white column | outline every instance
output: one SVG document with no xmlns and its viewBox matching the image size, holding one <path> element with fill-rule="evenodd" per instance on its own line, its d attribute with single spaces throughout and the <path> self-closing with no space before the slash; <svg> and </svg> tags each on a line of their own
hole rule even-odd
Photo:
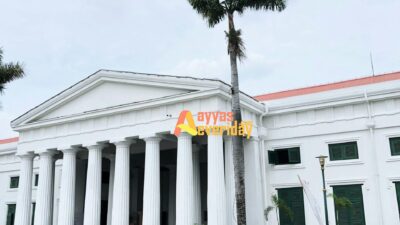
<svg viewBox="0 0 400 225">
<path fill-rule="evenodd" d="M 75 193 L 76 171 L 76 157 L 77 149 L 66 149 L 62 150 L 63 154 L 62 169 L 61 182 L 60 201 L 59 206 L 58 225 L 74 225 L 75 198 Z"/>
<path fill-rule="evenodd" d="M 151 137 L 145 139 L 146 144 L 145 155 L 145 166 L 143 202 L 143 225 L 160 225 L 160 207 L 161 209 L 160 200 L 160 143 L 161 139 L 157 137 Z"/>
<path fill-rule="evenodd" d="M 54 152 L 45 151 L 39 154 L 40 156 L 39 180 L 37 195 L 36 200 L 35 221 L 34 225 L 52 225 L 52 216 L 53 186 L 53 168 L 54 163 L 53 158 Z"/>
<path fill-rule="evenodd" d="M 176 211 L 176 167 L 172 166 L 170 166 L 169 169 L 169 184 L 168 211 L 168 225 L 175 225 L 176 219 L 175 221 Z"/>
<path fill-rule="evenodd" d="M 207 195 L 208 201 L 207 200 L 208 210 L 208 224 L 213 225 L 227 225 L 226 206 L 226 196 L 225 189 L 224 168 L 223 145 L 223 140 L 222 136 L 216 135 L 209 135 L 208 138 L 208 197 Z"/>
<path fill-rule="evenodd" d="M 130 146 L 130 142 L 126 141 L 115 142 L 116 148 L 116 157 L 115 168 L 114 187 L 113 199 L 112 220 L 112 225 L 129 225 L 129 195 L 130 163 L 130 152 L 129 148 Z"/>
<path fill-rule="evenodd" d="M 227 223 L 232 225 L 236 225 L 237 224 L 236 213 L 236 207 L 235 186 L 234 175 L 233 156 L 233 152 L 232 137 L 228 136 L 224 137 L 225 157 L 225 178 L 227 205 Z"/>
<path fill-rule="evenodd" d="M 202 225 L 201 208 L 201 196 L 200 175 L 200 150 L 198 146 L 193 144 L 192 149 L 193 147 L 193 177 L 194 197 L 194 224 Z"/>
<path fill-rule="evenodd" d="M 19 181 L 19 187 L 17 201 L 15 220 L 15 225 L 30 225 L 31 217 L 31 209 L 32 187 L 32 181 L 33 163 L 33 159 L 34 155 L 31 153 L 23 155 L 18 155 L 21 160 L 20 172 Z"/>
<path fill-rule="evenodd" d="M 84 217 L 84 225 L 100 225 L 101 201 L 101 188 L 102 184 L 101 180 L 102 174 L 102 151 L 103 145 L 93 145 L 87 147 L 88 151 L 88 162 L 86 184 L 85 198 Z"/>
<path fill-rule="evenodd" d="M 186 133 L 182 132 L 178 138 L 177 160 L 177 164 L 176 205 L 176 225 L 190 225 L 194 224 L 193 211 L 194 213 L 193 206 L 194 201 L 193 188 L 193 170 L 192 147 L 192 136 Z"/>
<path fill-rule="evenodd" d="M 110 161 L 109 181 L 108 200 L 107 219 L 107 225 L 111 225 L 112 212 L 113 194 L 114 183 L 115 165 L 115 157 L 114 155 L 110 155 L 108 158 Z"/>
</svg>

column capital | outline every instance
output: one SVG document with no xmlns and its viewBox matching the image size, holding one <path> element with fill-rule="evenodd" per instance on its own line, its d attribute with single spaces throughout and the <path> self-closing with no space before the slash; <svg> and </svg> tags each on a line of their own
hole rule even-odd
<svg viewBox="0 0 400 225">
<path fill-rule="evenodd" d="M 145 137 L 142 139 L 146 142 L 159 142 L 163 139 L 161 137 L 157 136 L 148 136 L 150 137 Z"/>
<path fill-rule="evenodd" d="M 17 154 L 17 156 L 21 159 L 33 159 L 35 156 L 36 155 L 32 152 L 26 152 L 28 153 Z"/>
<path fill-rule="evenodd" d="M 192 135 L 188 134 L 190 133 L 185 132 L 181 132 L 177 138 L 179 139 L 180 138 L 192 138 Z"/>
<path fill-rule="evenodd" d="M 47 150 L 45 151 L 37 153 L 40 155 L 38 156 L 53 156 L 58 153 L 54 150 Z"/>
<path fill-rule="evenodd" d="M 101 151 L 105 146 L 105 144 L 95 144 L 93 145 L 85 146 L 89 151 L 94 150 Z"/>
<path fill-rule="evenodd" d="M 62 154 L 74 154 L 74 155 L 81 149 L 77 148 L 65 148 L 67 149 L 63 149 L 59 150 L 64 153 Z"/>
<path fill-rule="evenodd" d="M 116 147 L 120 146 L 122 147 L 126 146 L 124 147 L 128 147 L 132 144 L 137 142 L 134 140 L 117 140 L 110 143 L 113 143 Z"/>
</svg>

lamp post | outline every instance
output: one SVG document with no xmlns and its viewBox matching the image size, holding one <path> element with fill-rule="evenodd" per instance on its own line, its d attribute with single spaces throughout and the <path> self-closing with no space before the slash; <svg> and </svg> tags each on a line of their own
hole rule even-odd
<svg viewBox="0 0 400 225">
<path fill-rule="evenodd" d="M 324 203 L 325 217 L 326 225 L 329 225 L 328 213 L 327 204 L 327 196 L 326 192 L 327 192 L 326 188 L 325 179 L 325 158 L 326 160 L 327 156 L 320 155 L 322 156 L 315 157 L 319 159 L 319 161 L 321 168 L 323 184 L 323 191 Z"/>
</svg>

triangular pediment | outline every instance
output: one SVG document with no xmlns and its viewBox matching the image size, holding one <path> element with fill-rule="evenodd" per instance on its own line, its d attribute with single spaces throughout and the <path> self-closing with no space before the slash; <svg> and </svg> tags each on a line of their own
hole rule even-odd
<svg viewBox="0 0 400 225">
<path fill-rule="evenodd" d="M 187 90 L 174 88 L 169 88 L 157 86 L 142 85 L 118 82 L 107 81 L 100 84 L 95 87 L 67 102 L 43 116 L 39 119 L 47 119 L 67 116 L 114 107 L 122 105 L 145 101 L 148 100 L 161 98 L 191 92 L 191 90 Z"/>
<path fill-rule="evenodd" d="M 127 105 L 177 96 L 185 95 L 189 93 L 207 90 L 226 85 L 217 80 L 207 80 L 187 77 L 167 76 L 148 74 L 142 74 L 125 72 L 101 70 L 76 84 L 19 117 L 12 122 L 12 127 L 17 127 L 21 125 L 26 125 L 34 122 L 51 120 L 89 113 Z"/>
</svg>

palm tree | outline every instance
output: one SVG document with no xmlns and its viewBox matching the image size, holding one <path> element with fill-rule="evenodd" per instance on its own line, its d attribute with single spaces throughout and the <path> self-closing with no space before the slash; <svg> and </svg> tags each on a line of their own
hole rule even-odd
<svg viewBox="0 0 400 225">
<path fill-rule="evenodd" d="M 3 63 L 2 58 L 3 60 L 3 52 L 1 48 L 0 49 L 0 94 L 4 91 L 5 87 L 5 84 L 10 82 L 16 79 L 18 79 L 24 76 L 24 71 L 22 67 L 18 62 L 16 63 Z"/>
<path fill-rule="evenodd" d="M 235 13 L 240 15 L 243 14 L 246 9 L 280 11 L 284 10 L 286 6 L 286 0 L 200 0 L 188 0 L 194 10 L 202 16 L 207 21 L 209 26 L 213 27 L 225 18 L 228 18 L 228 31 L 225 32 L 228 44 L 227 48 L 230 59 L 231 73 L 231 84 L 232 106 L 233 119 L 239 124 L 242 120 L 239 93 L 240 95 L 239 84 L 237 62 L 238 58 L 240 61 L 245 58 L 245 52 L 244 43 L 241 37 L 241 30 L 235 28 L 234 21 L 234 17 Z M 244 170 L 244 158 L 243 137 L 235 136 L 233 138 L 233 157 L 235 181 L 236 209 L 237 213 L 237 219 L 238 225 L 245 225 L 246 223 Z"/>
</svg>

